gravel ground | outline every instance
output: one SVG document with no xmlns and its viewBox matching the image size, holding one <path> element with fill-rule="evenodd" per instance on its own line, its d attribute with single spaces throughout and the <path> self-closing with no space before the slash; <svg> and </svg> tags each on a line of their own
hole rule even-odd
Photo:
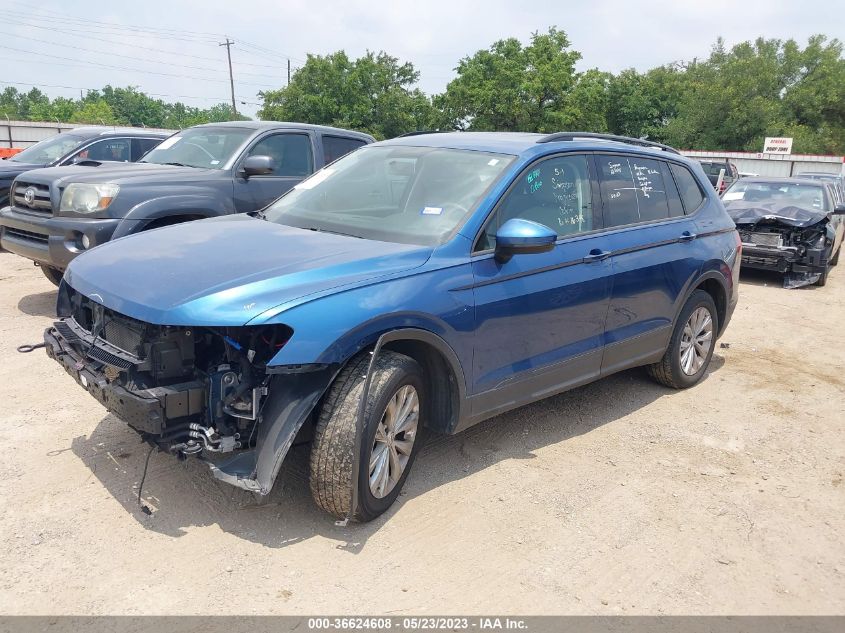
<svg viewBox="0 0 845 633">
<path fill-rule="evenodd" d="M 340 528 L 312 504 L 307 487 L 307 452 L 295 450 L 267 502 L 258 506 L 250 495 L 214 480 L 202 464 L 153 453 L 143 493 L 155 512 L 145 515 L 135 501 L 147 451 L 134 432 L 110 415 L 42 352 L 16 354 L 18 344 L 38 342 L 53 313 L 55 290 L 31 264 L 6 252 L 0 255 L 0 429 L 0 502 L 0 614 L 311 614 L 315 613 L 472 614 L 840 614 L 845 612 L 845 415 L 845 268 L 835 269 L 826 287 L 784 291 L 776 275 L 743 276 L 741 302 L 703 383 L 678 393 L 653 384 L 641 370 L 630 371 L 488 421 L 458 436 L 432 438 L 421 453 L 396 507 L 371 524 Z"/>
</svg>

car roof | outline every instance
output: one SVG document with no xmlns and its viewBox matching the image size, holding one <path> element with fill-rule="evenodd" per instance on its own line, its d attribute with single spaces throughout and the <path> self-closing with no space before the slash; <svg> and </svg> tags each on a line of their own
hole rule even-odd
<svg viewBox="0 0 845 633">
<path fill-rule="evenodd" d="M 306 130 L 324 133 L 338 134 L 344 136 L 357 137 L 371 141 L 374 140 L 372 136 L 361 132 L 328 126 L 295 122 L 259 121 L 250 121 L 238 121 L 220 122 L 201 124 L 187 129 L 198 128 L 213 128 L 217 127 L 236 128 L 241 128 L 253 130 L 257 132 L 278 129 L 291 129 Z"/>
<path fill-rule="evenodd" d="M 795 175 L 798 177 L 809 176 L 814 178 L 819 177 L 824 177 L 837 179 L 841 179 L 845 177 L 841 174 L 837 174 L 826 172 L 803 172 Z"/>
<path fill-rule="evenodd" d="M 562 149 L 585 151 L 607 150 L 646 154 L 658 157 L 687 160 L 679 154 L 670 153 L 658 148 L 640 146 L 619 141 L 595 138 L 578 137 L 574 132 L 572 140 L 556 140 L 542 141 L 550 135 L 537 133 L 517 132 L 435 132 L 406 135 L 379 142 L 376 146 L 401 146 L 469 150 L 516 155 L 527 154 L 542 154 L 556 152 Z"/>
<path fill-rule="evenodd" d="M 175 130 L 171 131 L 163 130 L 154 130 L 143 128 L 119 127 L 85 126 L 83 127 L 74 128 L 64 134 L 73 134 L 77 135 L 82 134 L 92 137 L 99 136 L 140 136 L 165 138 L 173 134 Z"/>
</svg>

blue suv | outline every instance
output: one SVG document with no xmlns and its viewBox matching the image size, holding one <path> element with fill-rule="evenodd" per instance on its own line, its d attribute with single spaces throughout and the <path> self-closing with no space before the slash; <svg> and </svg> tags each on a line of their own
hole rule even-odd
<svg viewBox="0 0 845 633">
<path fill-rule="evenodd" d="M 367 521 L 384 512 L 397 497 L 427 432 L 455 433 L 492 416 L 628 368 L 644 365 L 658 382 L 675 389 L 693 386 L 704 377 L 717 339 L 726 328 L 736 304 L 741 244 L 735 227 L 699 165 L 666 146 L 635 139 L 585 133 L 436 133 L 410 135 L 363 147 L 322 169 L 261 212 L 202 220 L 119 239 L 79 256 L 67 270 L 58 295 L 59 320 L 45 332 L 47 352 L 99 401 L 155 445 L 180 457 L 195 455 L 207 461 L 215 478 L 260 494 L 268 494 L 291 445 L 310 442 L 311 488 L 316 504 L 340 518 Z"/>
</svg>

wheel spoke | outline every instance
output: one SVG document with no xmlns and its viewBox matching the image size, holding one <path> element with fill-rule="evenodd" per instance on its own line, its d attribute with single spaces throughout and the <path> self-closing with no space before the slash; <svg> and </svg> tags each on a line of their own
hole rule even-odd
<svg viewBox="0 0 845 633">
<path fill-rule="evenodd" d="M 391 484 L 397 483 L 401 476 L 403 468 L 400 462 L 398 453 L 395 447 L 391 446 L 388 453 L 389 461 L 389 477 Z"/>
<path fill-rule="evenodd" d="M 397 451 L 403 455 L 410 456 L 413 446 L 413 439 L 409 440 L 395 440 L 394 445 Z"/>
</svg>

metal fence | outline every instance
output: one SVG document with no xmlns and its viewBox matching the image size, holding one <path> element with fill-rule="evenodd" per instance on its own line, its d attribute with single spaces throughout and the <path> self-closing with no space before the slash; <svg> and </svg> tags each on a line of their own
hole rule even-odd
<svg viewBox="0 0 845 633">
<path fill-rule="evenodd" d="M 38 142 L 79 127 L 91 127 L 86 124 L 80 124 L 53 122 L 37 122 L 0 119 L 0 148 L 13 148 L 24 149 Z M 119 129 L 126 126 L 96 126 L 99 127 Z M 144 128 L 153 131 L 159 131 L 172 132 L 172 130 L 160 130 L 156 128 Z"/>
<path fill-rule="evenodd" d="M 683 150 L 682 155 L 697 159 L 727 159 L 735 165 L 739 172 L 764 176 L 788 177 L 797 175 L 804 172 L 818 172 L 845 175 L 845 160 L 842 156 L 820 155 L 769 155 L 760 153 L 738 152 L 718 152 L 694 150 Z"/>
</svg>

